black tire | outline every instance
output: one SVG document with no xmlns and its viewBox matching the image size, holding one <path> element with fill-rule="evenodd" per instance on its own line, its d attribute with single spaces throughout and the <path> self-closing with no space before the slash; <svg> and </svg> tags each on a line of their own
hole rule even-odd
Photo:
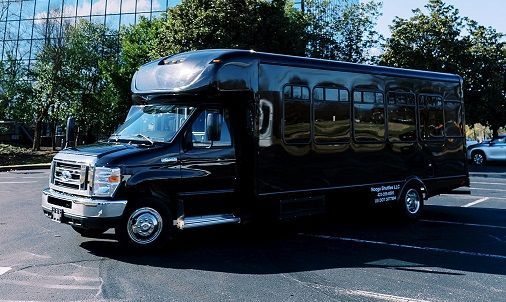
<svg viewBox="0 0 506 302">
<path fill-rule="evenodd" d="M 91 229 L 74 226 L 72 226 L 73 229 L 83 237 L 91 238 L 95 238 L 99 237 L 110 228 L 96 228 Z"/>
<path fill-rule="evenodd" d="M 160 199 L 152 197 L 148 197 L 130 202 L 120 222 L 115 229 L 117 237 L 121 244 L 134 248 L 143 249 L 149 249 L 162 246 L 166 242 L 171 239 L 171 235 L 173 231 L 172 216 L 170 209 Z"/>
<path fill-rule="evenodd" d="M 407 185 L 402 192 L 398 201 L 398 205 L 399 211 L 402 217 L 408 220 L 417 220 L 422 216 L 424 207 L 424 202 L 422 193 L 419 186 L 415 185 Z"/>
<path fill-rule="evenodd" d="M 478 165 L 485 165 L 486 161 L 486 156 L 484 152 L 479 150 L 477 151 L 472 152 L 471 157 L 473 164 Z"/>
</svg>

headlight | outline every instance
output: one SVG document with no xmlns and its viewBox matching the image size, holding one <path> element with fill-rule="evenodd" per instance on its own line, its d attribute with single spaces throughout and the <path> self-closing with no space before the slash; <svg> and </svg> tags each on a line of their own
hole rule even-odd
<svg viewBox="0 0 506 302">
<path fill-rule="evenodd" d="M 95 196 L 108 197 L 112 197 L 115 192 L 121 181 L 121 177 L 120 168 L 116 168 L 96 167 L 94 171 L 93 186 L 93 195 Z"/>
</svg>

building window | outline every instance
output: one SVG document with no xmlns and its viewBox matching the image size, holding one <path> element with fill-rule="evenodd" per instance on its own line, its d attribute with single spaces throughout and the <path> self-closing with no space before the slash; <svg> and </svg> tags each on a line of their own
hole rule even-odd
<svg viewBox="0 0 506 302">
<path fill-rule="evenodd" d="M 354 91 L 353 97 L 354 113 L 354 139 L 358 142 L 367 142 L 376 143 L 385 141 L 385 110 L 383 94 L 384 93 L 371 91 Z"/>
<path fill-rule="evenodd" d="M 341 143 L 349 141 L 351 129 L 350 120 L 350 108 L 349 95 L 348 90 L 332 88 L 316 87 L 313 91 L 313 106 L 314 128 L 314 139 L 315 143 L 320 144 Z"/>
<path fill-rule="evenodd" d="M 284 110 L 283 131 L 283 138 L 286 144 L 306 144 L 310 142 L 310 134 L 311 129 L 310 124 L 310 103 L 309 88 L 304 86 L 290 85 L 286 85 L 283 90 L 283 106 Z"/>
<path fill-rule="evenodd" d="M 416 141 L 416 99 L 414 93 L 400 92 L 389 92 L 387 95 L 388 117 L 388 137 L 391 142 L 412 142 Z"/>
<path fill-rule="evenodd" d="M 0 1 L 0 32 L 2 39 L 0 46 L 0 60 L 6 61 L 9 55 L 27 62 L 32 62 L 27 67 L 34 66 L 38 52 L 42 48 L 38 40 L 44 38 L 45 22 L 49 21 L 53 24 L 74 24 L 80 19 L 90 20 L 95 23 L 104 24 L 114 32 L 107 33 L 117 35 L 120 25 L 127 26 L 139 21 L 141 17 L 149 18 L 156 16 L 162 17 L 168 6 L 168 0 L 99 0 L 16 0 Z M 32 40 L 31 47 L 24 47 L 22 41 Z M 18 39 L 20 44 L 18 48 Z"/>
<path fill-rule="evenodd" d="M 445 101 L 444 104 L 445 133 L 446 137 L 461 137 L 464 135 L 463 120 L 463 115 L 462 104 L 457 101 Z"/>
<path fill-rule="evenodd" d="M 423 140 L 433 140 L 442 139 L 444 136 L 443 127 L 444 129 L 443 106 L 443 102 L 441 96 L 429 95 L 419 95 L 419 121 L 420 135 Z"/>
</svg>

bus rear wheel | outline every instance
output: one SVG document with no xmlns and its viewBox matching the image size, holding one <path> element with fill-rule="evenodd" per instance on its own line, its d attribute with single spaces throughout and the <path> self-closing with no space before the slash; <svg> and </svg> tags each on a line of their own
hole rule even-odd
<svg viewBox="0 0 506 302">
<path fill-rule="evenodd" d="M 424 203 L 422 194 L 420 189 L 415 186 L 409 186 L 403 192 L 399 201 L 399 208 L 402 216 L 410 220 L 415 220 L 421 217 L 423 210 Z"/>
</svg>

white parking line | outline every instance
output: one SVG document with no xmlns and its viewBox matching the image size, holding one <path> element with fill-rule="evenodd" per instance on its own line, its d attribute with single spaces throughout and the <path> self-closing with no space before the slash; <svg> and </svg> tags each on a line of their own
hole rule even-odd
<svg viewBox="0 0 506 302">
<path fill-rule="evenodd" d="M 489 225 L 483 224 L 468 223 L 460 222 L 445 221 L 435 220 L 420 219 L 419 221 L 433 223 L 447 224 L 458 225 L 472 226 L 476 227 L 493 228 L 502 229 L 506 229 L 506 226 Z"/>
<path fill-rule="evenodd" d="M 12 181 L 10 182 L 0 182 L 0 184 L 22 184 L 33 183 L 37 183 L 37 181 Z"/>
<path fill-rule="evenodd" d="M 366 291 L 360 290 L 344 290 L 340 292 L 348 295 L 357 296 L 373 299 L 380 300 L 396 302 L 430 302 L 426 300 L 415 299 L 406 297 L 397 296 L 386 294 Z"/>
<path fill-rule="evenodd" d="M 506 199 L 506 197 L 502 197 L 490 196 L 479 196 L 473 195 L 473 197 L 478 198 L 489 197 L 487 198 L 494 199 Z"/>
<path fill-rule="evenodd" d="M 479 190 L 494 191 L 506 192 L 506 189 L 499 189 L 485 188 L 481 188 L 471 187 L 471 191 L 475 190 Z"/>
<path fill-rule="evenodd" d="M 500 255 L 484 253 L 455 250 L 431 247 L 415 246 L 403 244 L 391 243 L 379 241 L 367 240 L 359 239 L 355 238 L 341 237 L 337 237 L 325 235 L 305 234 L 299 233 L 300 236 L 337 241 L 356 242 L 354 243 L 369 244 L 387 246 L 401 248 L 418 250 L 436 252 L 450 254 L 455 254 L 460 255 L 480 257 L 493 258 L 497 259 L 506 260 L 506 255 Z"/>
<path fill-rule="evenodd" d="M 11 267 L 0 267 L 0 276 L 4 274 L 10 270 L 11 270 Z"/>
<path fill-rule="evenodd" d="M 489 199 L 489 197 L 485 197 L 481 198 L 477 200 L 466 204 L 461 207 L 467 208 L 485 201 Z"/>
<path fill-rule="evenodd" d="M 487 182 L 476 182 L 472 181 L 469 183 L 474 184 L 479 184 L 494 185 L 506 185 L 506 182 L 501 183 Z"/>
</svg>

